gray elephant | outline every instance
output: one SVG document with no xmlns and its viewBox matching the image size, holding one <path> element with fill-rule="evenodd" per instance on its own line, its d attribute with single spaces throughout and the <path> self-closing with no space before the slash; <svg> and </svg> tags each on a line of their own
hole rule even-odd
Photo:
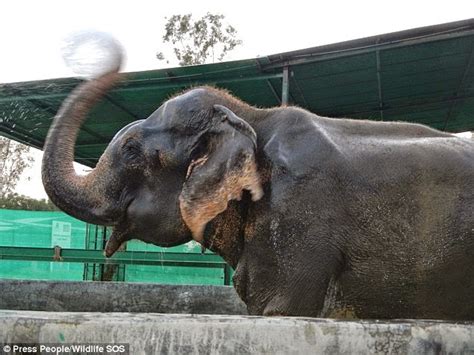
<svg viewBox="0 0 474 355">
<path fill-rule="evenodd" d="M 333 317 L 474 319 L 474 142 L 416 124 L 325 118 L 296 107 L 255 108 L 219 89 L 208 87 L 194 88 L 166 101 L 147 119 L 134 122 L 120 130 L 112 140 L 93 171 L 86 176 L 78 176 L 73 169 L 74 146 L 78 131 L 88 111 L 119 79 L 118 67 L 105 74 L 80 85 L 63 104 L 51 127 L 45 144 L 42 172 L 45 189 L 53 202 L 68 214 L 90 223 L 112 226 L 113 232 L 104 252 L 110 257 L 125 241 L 135 238 L 161 246 L 168 247 L 194 240 L 220 255 L 235 269 L 234 282 L 236 290 L 252 315 L 328 316 Z"/>
</svg>

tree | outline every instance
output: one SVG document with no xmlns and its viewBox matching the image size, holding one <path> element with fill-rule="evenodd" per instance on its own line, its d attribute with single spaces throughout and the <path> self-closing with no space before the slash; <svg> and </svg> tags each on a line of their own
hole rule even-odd
<svg viewBox="0 0 474 355">
<path fill-rule="evenodd" d="M 30 147 L 16 142 L 4 137 L 0 137 L 0 198 L 4 198 L 8 194 L 12 193 L 16 186 L 21 175 L 26 168 L 30 167 L 33 161 L 33 158 L 30 154 Z"/>
<path fill-rule="evenodd" d="M 222 61 L 226 54 L 243 42 L 236 37 L 237 32 L 233 26 L 223 23 L 225 16 L 220 14 L 213 14 L 209 13 L 197 20 L 193 19 L 192 14 L 178 15 L 174 15 L 169 18 L 165 17 L 167 21 L 165 25 L 165 34 L 162 39 L 166 43 L 170 43 L 174 46 L 173 51 L 181 66 L 199 64 L 203 64 L 210 60 L 213 62 L 217 61 Z M 157 55 L 157 59 L 161 60 L 165 60 L 164 54 L 160 51 Z"/>
<path fill-rule="evenodd" d="M 14 193 L 10 193 L 0 197 L 0 209 L 26 210 L 45 211 L 57 211 L 59 210 L 50 200 L 42 199 L 39 200 L 25 196 Z"/>
</svg>

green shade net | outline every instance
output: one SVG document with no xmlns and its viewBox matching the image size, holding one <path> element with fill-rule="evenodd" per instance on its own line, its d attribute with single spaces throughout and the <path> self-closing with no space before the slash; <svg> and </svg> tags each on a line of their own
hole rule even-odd
<svg viewBox="0 0 474 355">
<path fill-rule="evenodd" d="M 26 247 L 51 248 L 58 245 L 62 248 L 81 249 L 102 249 L 102 236 L 100 232 L 104 228 L 88 225 L 61 212 L 12 210 L 0 209 L 0 247 Z M 131 282 L 150 282 L 172 284 L 224 285 L 224 270 L 219 268 L 193 267 L 131 264 L 133 265 L 122 265 L 121 280 Z M 32 261 L 28 260 L 1 260 L 0 265 L 0 278 L 55 280 L 94 280 L 90 273 L 91 267 L 98 267 L 97 263 L 93 265 L 85 263 Z M 170 252 L 187 254 L 194 253 L 202 253 L 199 245 L 193 241 L 183 245 L 171 248 L 162 248 L 135 240 L 128 242 L 126 248 L 127 252 L 142 251 L 153 253 L 165 253 Z M 21 259 L 21 249 L 18 249 L 19 259 Z"/>
</svg>

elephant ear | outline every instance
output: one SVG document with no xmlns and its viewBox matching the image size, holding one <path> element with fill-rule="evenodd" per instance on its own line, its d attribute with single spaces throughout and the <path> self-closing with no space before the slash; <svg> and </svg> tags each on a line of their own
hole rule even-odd
<svg viewBox="0 0 474 355">
<path fill-rule="evenodd" d="M 180 197 L 180 209 L 184 221 L 192 233 L 195 240 L 201 243 L 206 224 L 219 214 L 225 211 L 230 200 L 240 200 L 244 189 L 250 191 L 253 201 L 259 200 L 263 194 L 257 169 L 255 158 L 257 136 L 252 127 L 245 121 L 224 106 L 214 105 L 213 125 L 201 139 L 202 148 L 197 158 L 193 160 L 188 168 L 187 176 Z"/>
</svg>

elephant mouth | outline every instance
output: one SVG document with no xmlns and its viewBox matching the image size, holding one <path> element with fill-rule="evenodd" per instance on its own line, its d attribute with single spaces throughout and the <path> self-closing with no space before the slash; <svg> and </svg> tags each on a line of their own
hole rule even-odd
<svg viewBox="0 0 474 355">
<path fill-rule="evenodd" d="M 144 242 L 153 244 L 157 246 L 167 248 L 181 245 L 190 241 L 193 239 L 190 232 L 185 234 L 178 239 L 176 235 L 168 236 L 164 239 L 162 235 L 156 235 L 151 231 L 138 233 L 137 231 L 131 229 L 128 224 L 122 222 L 115 226 L 112 233 L 109 238 L 104 249 L 104 254 L 106 257 L 110 257 L 126 242 L 132 239 L 136 239 L 144 241 Z"/>
<path fill-rule="evenodd" d="M 181 245 L 188 242 L 192 240 L 192 236 L 190 234 L 188 237 L 184 238 L 181 240 L 171 242 L 157 243 L 156 245 L 158 246 L 167 248 L 176 246 Z"/>
<path fill-rule="evenodd" d="M 119 240 L 118 238 L 114 237 L 111 236 L 107 242 L 104 250 L 104 254 L 107 258 L 112 257 L 115 253 L 116 251 L 120 249 L 121 245 L 129 239 L 125 240 Z M 190 234 L 189 237 L 183 239 L 178 241 L 172 242 L 150 242 L 153 244 L 158 245 L 156 246 L 167 248 L 176 246 L 181 245 L 188 242 L 192 240 L 192 238 Z"/>
</svg>

